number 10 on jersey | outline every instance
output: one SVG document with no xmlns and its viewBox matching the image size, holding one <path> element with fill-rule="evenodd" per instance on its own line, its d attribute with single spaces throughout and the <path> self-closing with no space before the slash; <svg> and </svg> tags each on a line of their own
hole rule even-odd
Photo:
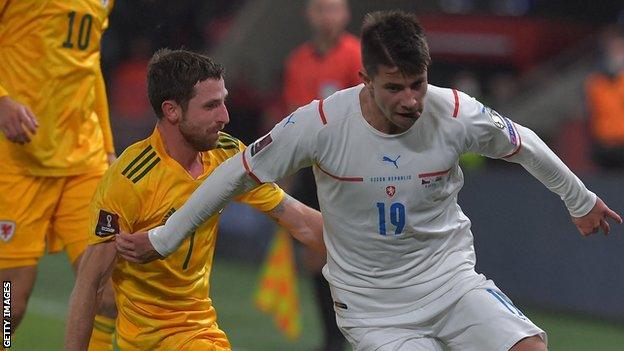
<svg viewBox="0 0 624 351">
<path fill-rule="evenodd" d="M 386 204 L 381 202 L 377 202 L 376 205 L 378 210 L 379 222 L 379 235 L 387 235 L 386 226 L 387 215 L 391 224 L 395 226 L 394 235 L 400 235 L 405 227 L 405 206 L 401 203 L 392 203 L 389 207 L 389 211 L 386 211 Z"/>
</svg>

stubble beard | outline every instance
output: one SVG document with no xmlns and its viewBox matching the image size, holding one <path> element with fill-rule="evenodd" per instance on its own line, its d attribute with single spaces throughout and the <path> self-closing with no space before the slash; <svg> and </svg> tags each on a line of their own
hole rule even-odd
<svg viewBox="0 0 624 351">
<path fill-rule="evenodd" d="M 203 152 L 211 150 L 217 147 L 218 140 L 218 136 L 213 140 L 212 135 L 205 133 L 199 128 L 194 128 L 193 126 L 186 123 L 186 118 L 179 124 L 179 129 L 181 134 L 187 143 L 195 150 L 199 152 Z"/>
</svg>

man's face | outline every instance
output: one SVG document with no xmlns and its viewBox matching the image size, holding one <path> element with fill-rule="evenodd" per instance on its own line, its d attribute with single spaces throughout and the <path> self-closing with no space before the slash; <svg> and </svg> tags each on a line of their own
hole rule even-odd
<svg viewBox="0 0 624 351">
<path fill-rule="evenodd" d="M 384 65 L 380 65 L 377 73 L 374 78 L 368 76 L 363 74 L 364 81 L 375 103 L 383 115 L 384 119 L 383 123 L 392 134 L 401 133 L 408 130 L 416 121 L 420 117 L 424 107 L 424 100 L 427 90 L 427 71 L 417 75 L 409 76 L 405 75 L 396 67 L 389 67 Z"/>
<path fill-rule="evenodd" d="M 618 75 L 624 68 L 624 40 L 620 37 L 614 37 L 607 42 L 605 59 L 606 67 L 610 73 L 614 75 Z"/>
<path fill-rule="evenodd" d="M 228 111 L 225 105 L 225 100 L 228 93 L 224 85 L 224 79 L 208 79 L 198 83 L 194 86 L 195 96 L 189 100 L 188 106 L 179 124 L 179 131 L 187 142 L 197 151 L 207 151 L 216 147 L 219 137 L 219 133 L 229 121 L 229 116 Z"/>
<path fill-rule="evenodd" d="M 343 32 L 349 20 L 349 12 L 346 0 L 310 0 L 308 5 L 307 12 L 308 20 L 314 32 L 321 35 L 331 37 L 335 37 Z"/>
</svg>

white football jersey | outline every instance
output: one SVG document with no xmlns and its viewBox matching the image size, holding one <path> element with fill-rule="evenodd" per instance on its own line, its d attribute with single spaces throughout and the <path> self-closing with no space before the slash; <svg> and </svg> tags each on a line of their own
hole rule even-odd
<svg viewBox="0 0 624 351">
<path fill-rule="evenodd" d="M 313 166 L 324 225 L 324 236 L 328 257 L 323 272 L 331 286 L 337 314 L 349 318 L 382 317 L 422 309 L 443 309 L 486 279 L 474 271 L 475 257 L 470 222 L 457 203 L 457 195 L 463 184 L 463 175 L 458 163 L 459 156 L 466 152 L 474 152 L 493 158 L 503 158 L 515 154 L 521 147 L 521 137 L 515 124 L 462 92 L 429 85 L 423 113 L 411 128 L 402 134 L 390 135 L 379 132 L 366 122 L 360 108 L 359 93 L 364 88 L 360 85 L 334 94 L 323 101 L 315 101 L 297 110 L 274 127 L 272 131 L 248 148 L 243 155 L 243 163 L 248 172 L 260 182 L 273 182 L 306 166 Z"/>
</svg>

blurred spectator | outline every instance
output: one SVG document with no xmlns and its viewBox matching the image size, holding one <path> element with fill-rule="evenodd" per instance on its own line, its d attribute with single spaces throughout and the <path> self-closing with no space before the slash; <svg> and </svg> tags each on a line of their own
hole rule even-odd
<svg viewBox="0 0 624 351">
<path fill-rule="evenodd" d="M 132 39 L 130 57 L 113 68 L 111 75 L 110 93 L 111 109 L 111 122 L 116 134 L 116 149 L 120 152 L 133 143 L 149 135 L 153 127 L 153 120 L 152 111 L 145 93 L 147 89 L 146 77 L 148 61 L 151 55 L 151 44 L 147 37 L 138 36 Z"/>
<path fill-rule="evenodd" d="M 350 15 L 347 0 L 308 0 L 306 8 L 306 16 L 312 31 L 312 40 L 301 45 L 294 50 L 286 61 L 283 94 L 284 101 L 288 111 L 307 104 L 313 100 L 325 98 L 337 91 L 361 83 L 358 73 L 361 67 L 360 45 L 358 39 L 345 31 Z M 333 303 L 328 284 L 321 272 L 326 259 L 306 249 L 306 265 L 312 274 L 319 309 L 322 319 L 324 335 L 323 351 L 343 350 L 347 344 L 336 324 Z M 311 169 L 307 168 L 298 173 L 295 179 L 293 195 L 305 204 L 318 209 L 315 183 Z"/>
<path fill-rule="evenodd" d="M 439 5 L 441 10 L 446 13 L 455 14 L 464 14 L 469 13 L 475 10 L 476 5 L 474 0 L 439 0 Z"/>
<path fill-rule="evenodd" d="M 505 105 L 517 94 L 518 88 L 517 79 L 510 73 L 498 73 L 491 76 L 488 81 L 488 101 L 492 108 L 498 109 Z"/>
<path fill-rule="evenodd" d="M 590 135 L 593 143 L 593 156 L 597 165 L 604 169 L 624 169 L 624 37 L 619 31 L 611 30 L 604 35 L 602 43 L 602 55 L 599 70 L 588 77 L 586 84 L 586 91 L 589 116 Z"/>
<path fill-rule="evenodd" d="M 251 87 L 244 74 L 238 75 L 235 79 L 231 79 L 227 82 L 230 86 L 228 98 L 228 108 L 231 118 L 226 128 L 227 132 L 234 135 L 246 144 L 249 144 L 254 141 L 262 134 L 261 125 L 263 121 L 263 109 L 266 102 L 261 92 Z M 226 76 L 226 79 L 230 78 Z"/>
<path fill-rule="evenodd" d="M 151 52 L 150 42 L 144 37 L 139 37 L 132 40 L 132 50 L 130 58 L 120 63 L 113 72 L 112 77 L 111 101 L 113 113 L 131 119 L 139 119 L 146 115 L 151 115 L 151 109 L 145 93 L 147 86 L 146 81 L 147 65 Z"/>
<path fill-rule="evenodd" d="M 469 95 L 479 100 L 483 99 L 482 98 L 482 93 L 481 84 L 476 74 L 472 71 L 466 70 L 462 70 L 457 73 L 454 78 L 451 84 L 452 87 Z"/>
<path fill-rule="evenodd" d="M 299 106 L 305 105 L 314 99 L 325 98 L 341 89 L 359 84 L 360 80 L 358 73 L 361 66 L 360 61 L 360 48 L 358 38 L 344 31 L 350 18 L 347 0 L 309 0 L 306 9 L 307 18 L 312 30 L 312 39 L 295 49 L 286 62 L 284 89 L 284 99 L 289 110 Z"/>
<path fill-rule="evenodd" d="M 146 68 L 148 60 L 154 50 L 162 47 L 177 48 L 182 47 L 200 52 L 217 45 L 229 28 L 233 13 L 244 4 L 246 0 L 215 1 L 191 0 L 168 1 L 164 0 L 137 0 L 124 2 L 118 1 L 110 19 L 112 25 L 103 42 L 102 59 L 102 66 L 106 76 L 110 76 L 109 93 L 111 100 L 111 121 L 115 134 L 116 149 L 120 152 L 127 146 L 150 135 L 153 125 L 151 109 L 145 95 L 146 87 Z M 253 134 L 247 141 L 256 137 L 256 129 L 252 129 Z"/>
</svg>

